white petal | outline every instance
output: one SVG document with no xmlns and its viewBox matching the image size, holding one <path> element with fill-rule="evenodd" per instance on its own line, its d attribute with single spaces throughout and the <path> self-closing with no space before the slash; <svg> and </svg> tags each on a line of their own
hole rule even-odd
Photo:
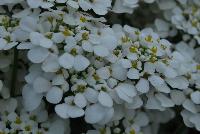
<svg viewBox="0 0 200 134">
<path fill-rule="evenodd" d="M 199 132 L 200 130 L 200 114 L 195 114 L 189 118 L 189 121 L 193 123 L 194 123 L 195 127 Z"/>
<path fill-rule="evenodd" d="M 69 116 L 67 112 L 68 107 L 67 104 L 63 103 L 63 104 L 56 105 L 55 107 L 55 111 L 57 114 L 58 115 L 62 118 L 67 119 L 65 118 L 69 118 Z"/>
<path fill-rule="evenodd" d="M 131 103 L 132 102 L 132 98 L 135 96 L 136 96 L 137 93 L 135 87 L 133 85 L 126 83 L 121 83 L 116 87 L 115 88 L 115 89 L 119 97 L 123 100 L 128 101 L 126 102 Z"/>
<path fill-rule="evenodd" d="M 172 79 L 166 79 L 167 82 L 171 87 L 180 89 L 184 89 L 188 88 L 189 84 L 188 80 L 184 77 L 180 76 L 181 77 L 170 78 Z"/>
<path fill-rule="evenodd" d="M 168 78 L 174 78 L 178 75 L 176 71 L 172 68 L 170 67 L 166 67 L 164 73 L 164 75 Z"/>
<path fill-rule="evenodd" d="M 127 77 L 127 69 L 123 68 L 122 66 L 118 64 L 114 64 L 114 66 L 113 64 L 111 70 L 112 68 L 112 76 L 116 79 L 120 80 L 121 81 L 125 80 Z"/>
<path fill-rule="evenodd" d="M 192 100 L 186 99 L 183 104 L 183 107 L 187 110 L 193 113 L 197 113 L 197 109 L 193 102 L 191 101 Z"/>
<path fill-rule="evenodd" d="M 98 91 L 95 90 L 91 88 L 87 88 L 87 89 L 84 93 L 85 96 L 88 101 L 92 103 L 96 103 L 97 101 L 98 95 Z"/>
<path fill-rule="evenodd" d="M 17 49 L 31 49 L 36 45 L 31 44 L 33 43 L 28 43 L 24 42 L 22 43 L 20 43 L 17 47 Z M 1 47 L 0 46 L 0 48 L 1 48 Z"/>
<path fill-rule="evenodd" d="M 99 104 L 94 104 L 92 105 L 87 107 L 85 111 L 85 121 L 88 123 L 94 124 L 98 122 L 103 119 L 103 118 L 105 114 L 105 108 Z"/>
<path fill-rule="evenodd" d="M 32 44 L 36 45 L 40 45 L 40 40 L 45 37 L 41 34 L 37 32 L 31 32 L 30 35 L 30 40 Z"/>
<path fill-rule="evenodd" d="M 155 21 L 155 25 L 159 32 L 160 31 L 168 31 L 169 29 L 169 24 L 163 20 L 161 19 L 156 19 Z"/>
<path fill-rule="evenodd" d="M 136 93 L 136 88 L 134 87 L 135 86 L 127 83 L 121 83 L 114 89 L 116 90 L 120 90 L 127 95 L 127 96 L 132 97 L 136 96 L 137 92 Z"/>
<path fill-rule="evenodd" d="M 100 121 L 97 123 L 100 125 L 104 125 L 110 121 L 111 121 L 112 118 L 114 114 L 114 110 L 111 106 L 111 108 L 106 108 L 104 118 Z"/>
<path fill-rule="evenodd" d="M 92 6 L 89 4 L 90 3 L 84 0 L 80 0 L 78 1 L 81 8 L 85 11 L 88 11 L 86 10 L 91 9 Z"/>
<path fill-rule="evenodd" d="M 55 6 L 50 2 L 42 2 L 41 7 L 44 8 L 49 8 Z"/>
<path fill-rule="evenodd" d="M 153 109 L 164 110 L 163 106 L 162 108 L 160 103 L 154 96 L 150 96 L 150 98 L 149 96 L 147 102 L 145 106 L 147 109 Z"/>
<path fill-rule="evenodd" d="M 139 77 L 139 71 L 136 69 L 131 69 L 133 68 L 129 69 L 129 71 L 127 73 L 127 77 L 130 79 L 139 79 L 140 75 Z"/>
<path fill-rule="evenodd" d="M 51 48 L 53 44 L 53 43 L 50 39 L 44 38 L 43 37 L 40 41 L 40 46 L 47 48 Z"/>
<path fill-rule="evenodd" d="M 103 46 L 97 45 L 98 46 L 94 46 L 94 52 L 97 56 L 104 57 L 109 55 L 109 52 L 107 48 Z"/>
<path fill-rule="evenodd" d="M 149 90 L 149 84 L 148 80 L 147 80 L 143 78 L 141 78 L 136 85 L 137 92 L 138 91 L 142 93 L 147 93 Z"/>
<path fill-rule="evenodd" d="M 83 108 L 87 105 L 87 101 L 84 96 L 83 94 L 79 93 L 77 94 L 76 94 L 74 98 L 74 102 L 78 107 Z"/>
<path fill-rule="evenodd" d="M 49 55 L 49 51 L 45 48 L 40 47 L 36 47 L 31 49 L 28 51 L 28 57 L 31 62 L 36 63 L 40 63 L 44 61 L 48 56 Z"/>
<path fill-rule="evenodd" d="M 55 118 L 51 123 L 49 127 L 48 125 L 48 133 L 46 134 L 65 134 L 65 130 L 69 130 L 68 120 L 63 121 L 62 119 L 56 118 L 58 119 Z"/>
<path fill-rule="evenodd" d="M 153 63 L 145 62 L 144 67 L 144 71 L 150 74 L 153 74 L 155 71 L 156 67 Z"/>
<path fill-rule="evenodd" d="M 154 75 L 152 77 L 151 75 L 148 79 L 154 87 L 162 85 L 164 82 L 164 81 L 161 77 Z"/>
<path fill-rule="evenodd" d="M 61 33 L 53 33 L 52 40 L 56 43 L 60 43 L 64 41 L 64 35 Z"/>
<path fill-rule="evenodd" d="M 98 99 L 99 103 L 106 107 L 112 107 L 113 105 L 113 101 L 109 94 L 103 91 L 100 91 L 99 96 L 98 94 Z"/>
<path fill-rule="evenodd" d="M 103 68 L 99 68 L 96 72 L 99 77 L 103 79 L 108 79 L 110 76 L 110 70 L 106 67 L 101 67 Z"/>
<path fill-rule="evenodd" d="M 154 96 L 160 101 L 161 105 L 161 106 L 166 107 L 173 107 L 174 105 L 173 101 L 169 99 L 169 98 L 164 95 L 160 93 L 159 93 Z"/>
<path fill-rule="evenodd" d="M 58 61 L 58 57 L 54 55 L 49 55 L 45 61 L 43 62 L 42 67 L 43 71 L 48 72 L 57 72 L 58 71 L 60 67 Z"/>
<path fill-rule="evenodd" d="M 83 40 L 82 47 L 83 49 L 88 52 L 93 52 L 93 47 L 89 42 L 85 41 L 85 43 Z"/>
<path fill-rule="evenodd" d="M 46 92 L 47 91 L 51 89 L 51 83 L 49 81 L 42 77 L 37 77 L 33 83 L 33 85 L 35 92 L 40 93 Z"/>
<path fill-rule="evenodd" d="M 104 15 L 108 12 L 106 8 L 100 7 L 97 7 L 93 8 L 94 12 L 99 15 Z"/>
<path fill-rule="evenodd" d="M 28 5 L 32 8 L 37 8 L 41 5 L 42 1 L 43 0 L 27 0 Z"/>
<path fill-rule="evenodd" d="M 2 38 L 0 38 L 0 50 L 3 50 L 4 48 L 7 44 L 6 40 Z"/>
<path fill-rule="evenodd" d="M 172 100 L 176 105 L 180 105 L 184 102 L 186 98 L 183 92 L 178 90 L 171 90 L 170 95 Z"/>
<path fill-rule="evenodd" d="M 81 55 L 77 55 L 74 60 L 74 69 L 77 71 L 83 71 L 84 70 L 89 66 L 90 62 L 88 59 Z"/>
<path fill-rule="evenodd" d="M 52 83 L 52 85 L 62 85 L 66 83 L 66 82 L 62 74 L 61 75 L 57 75 L 53 78 Z"/>
<path fill-rule="evenodd" d="M 191 100 L 196 104 L 200 104 L 200 92 L 198 91 L 196 91 L 192 93 L 191 93 L 190 97 L 191 95 Z"/>
<path fill-rule="evenodd" d="M 129 109 L 136 109 L 140 108 L 143 104 L 143 103 L 142 99 L 138 96 L 135 96 L 133 99 L 132 103 L 126 103 L 126 107 Z"/>
<path fill-rule="evenodd" d="M 170 93 L 170 89 L 166 83 L 163 83 L 163 84 L 155 87 L 159 92 L 168 93 Z"/>
<path fill-rule="evenodd" d="M 84 110 L 83 109 L 76 106 L 74 106 L 68 105 L 67 110 L 68 115 L 72 118 L 75 118 L 80 117 L 84 115 Z"/>
<path fill-rule="evenodd" d="M 67 3 L 67 4 L 76 9 L 80 8 L 79 7 L 78 2 L 72 0 L 68 0 Z"/>
<path fill-rule="evenodd" d="M 28 85 L 25 85 L 22 91 L 22 95 L 24 100 L 23 102 L 24 102 L 25 109 L 29 111 L 33 111 L 35 109 L 40 105 L 43 95 L 41 94 L 36 93 L 32 87 Z"/>
<path fill-rule="evenodd" d="M 21 19 L 20 24 L 20 28 L 25 31 L 30 32 L 38 30 L 37 29 L 37 19 L 32 17 L 25 17 Z M 37 2 L 34 1 L 36 5 Z M 32 1 L 34 0 L 30 0 Z M 35 0 L 37 1 L 39 0 Z"/>
<path fill-rule="evenodd" d="M 74 64 L 74 58 L 71 54 L 65 53 L 63 55 L 59 57 L 58 62 L 59 60 L 59 63 L 63 68 L 68 69 L 72 68 Z"/>
<path fill-rule="evenodd" d="M 53 104 L 57 104 L 58 103 L 62 100 L 63 92 L 60 88 L 56 87 L 52 87 L 47 93 L 46 97 L 47 101 Z"/>
<path fill-rule="evenodd" d="M 120 61 L 122 66 L 125 68 L 131 68 L 131 61 L 127 59 L 121 59 Z"/>
<path fill-rule="evenodd" d="M 121 99 L 127 102 L 128 103 L 132 103 L 133 102 L 133 98 L 127 95 L 121 90 L 116 90 L 117 94 L 119 97 Z"/>
<path fill-rule="evenodd" d="M 134 120 L 136 123 L 137 121 L 137 125 L 139 125 L 141 127 L 146 127 L 144 126 L 148 125 L 149 121 L 148 115 L 144 112 L 139 112 L 136 116 Z"/>
</svg>

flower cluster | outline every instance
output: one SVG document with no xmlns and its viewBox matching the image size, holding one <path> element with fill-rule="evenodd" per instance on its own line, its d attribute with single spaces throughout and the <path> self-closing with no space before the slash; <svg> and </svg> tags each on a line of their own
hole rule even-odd
<svg viewBox="0 0 200 134">
<path fill-rule="evenodd" d="M 177 113 L 182 116 L 184 124 L 188 127 L 193 127 L 200 132 L 200 50 L 198 46 L 200 43 L 200 25 L 199 21 L 200 7 L 200 2 L 197 0 L 178 0 L 174 1 L 156 0 L 8 0 L 0 0 L 0 98 L 0 134 L 69 134 L 71 130 L 74 134 L 73 125 L 69 125 L 70 121 L 81 119 L 90 127 L 84 126 L 86 131 L 78 133 L 91 134 L 155 134 L 159 133 L 159 126 L 177 117 Z M 139 20 L 130 17 L 138 9 L 142 8 L 142 6 L 149 6 L 141 12 L 145 14 L 150 11 L 158 15 L 153 22 L 141 16 Z M 148 27 L 141 25 L 142 28 L 137 28 L 131 25 L 133 21 L 147 21 Z M 153 11 L 154 5 L 158 11 Z M 130 23 L 126 20 L 131 18 Z"/>
<path fill-rule="evenodd" d="M 70 132 L 65 130 L 70 126 L 67 125 L 69 125 L 67 121 L 64 121 L 55 116 L 50 119 L 48 119 L 48 114 L 46 110 L 44 108 L 44 104 L 41 104 L 38 108 L 33 111 L 29 113 L 27 112 L 23 109 L 17 109 L 17 106 L 20 105 L 20 100 L 17 100 L 12 98 L 5 100 L 1 100 L 0 102 L 1 112 L 0 110 L 1 115 L 0 122 L 0 133 L 3 134 L 31 134 L 29 133 L 36 134 L 56 134 L 58 130 L 61 131 L 57 133 L 64 133 L 68 134 Z"/>
</svg>

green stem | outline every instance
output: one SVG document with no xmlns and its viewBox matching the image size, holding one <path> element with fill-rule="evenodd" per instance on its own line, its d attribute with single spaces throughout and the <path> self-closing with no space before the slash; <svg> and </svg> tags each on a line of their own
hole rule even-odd
<svg viewBox="0 0 200 134">
<path fill-rule="evenodd" d="M 16 47 L 14 49 L 13 66 L 12 74 L 10 75 L 12 75 L 11 78 L 11 92 L 10 90 L 11 97 L 14 97 L 15 95 L 16 83 L 17 77 L 18 63 L 18 51 Z"/>
</svg>

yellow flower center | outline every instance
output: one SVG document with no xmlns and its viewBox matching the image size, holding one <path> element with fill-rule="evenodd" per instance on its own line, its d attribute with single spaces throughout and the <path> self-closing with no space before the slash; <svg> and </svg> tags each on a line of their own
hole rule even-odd
<svg viewBox="0 0 200 134">
<path fill-rule="evenodd" d="M 136 48 L 138 47 L 133 46 L 129 47 L 129 51 L 132 53 L 137 53 L 138 49 Z"/>
<path fill-rule="evenodd" d="M 145 37 L 145 40 L 148 42 L 153 42 L 153 39 L 151 35 L 147 35 L 149 36 Z"/>
</svg>

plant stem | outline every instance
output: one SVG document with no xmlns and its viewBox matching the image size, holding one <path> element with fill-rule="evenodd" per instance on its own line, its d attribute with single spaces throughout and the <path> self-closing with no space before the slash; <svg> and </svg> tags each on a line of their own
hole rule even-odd
<svg viewBox="0 0 200 134">
<path fill-rule="evenodd" d="M 12 74 L 10 75 L 12 75 L 11 78 L 11 90 L 10 91 L 11 97 L 14 97 L 15 95 L 16 83 L 17 77 L 18 63 L 18 51 L 16 47 L 14 49 L 13 66 Z"/>
</svg>

